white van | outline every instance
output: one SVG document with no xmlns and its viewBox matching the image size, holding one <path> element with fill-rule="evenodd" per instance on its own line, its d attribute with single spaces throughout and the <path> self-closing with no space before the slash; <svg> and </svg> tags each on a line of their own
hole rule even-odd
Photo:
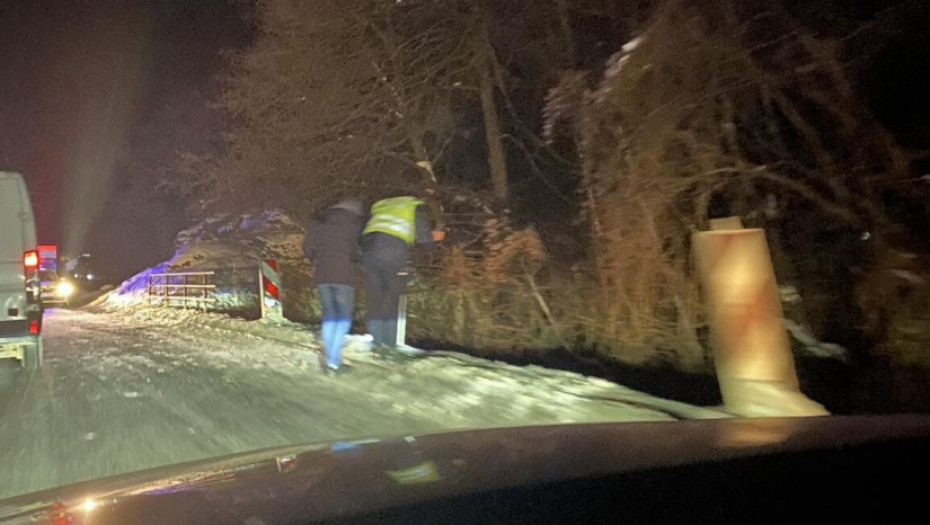
<svg viewBox="0 0 930 525">
<path fill-rule="evenodd" d="M 43 364 L 41 334 L 42 314 L 38 268 L 39 264 L 34 217 L 25 183 L 20 174 L 0 171 L 0 359 L 11 358 L 17 359 L 27 368 L 38 368 Z"/>
</svg>

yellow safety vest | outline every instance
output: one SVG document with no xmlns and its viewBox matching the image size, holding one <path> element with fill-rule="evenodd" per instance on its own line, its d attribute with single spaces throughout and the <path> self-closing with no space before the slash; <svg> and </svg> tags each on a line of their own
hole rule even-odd
<svg viewBox="0 0 930 525">
<path fill-rule="evenodd" d="M 382 232 L 396 237 L 404 241 L 409 245 L 414 244 L 416 235 L 415 226 L 415 216 L 417 207 L 425 203 L 411 196 L 402 196 L 378 201 L 371 208 L 371 218 L 364 229 L 363 234 Z"/>
</svg>

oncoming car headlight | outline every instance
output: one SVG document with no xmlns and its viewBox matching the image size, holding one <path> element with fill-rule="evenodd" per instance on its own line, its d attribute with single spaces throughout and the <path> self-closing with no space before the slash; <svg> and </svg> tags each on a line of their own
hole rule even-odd
<svg viewBox="0 0 930 525">
<path fill-rule="evenodd" d="M 56 289 L 56 296 L 63 298 L 70 297 L 74 292 L 74 288 L 73 284 L 67 281 L 62 281 L 57 284 Z"/>
</svg>

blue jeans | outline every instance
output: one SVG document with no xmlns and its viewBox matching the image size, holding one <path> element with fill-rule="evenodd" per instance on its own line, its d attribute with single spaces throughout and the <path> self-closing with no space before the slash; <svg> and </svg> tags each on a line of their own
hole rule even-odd
<svg viewBox="0 0 930 525">
<path fill-rule="evenodd" d="M 325 352 L 327 365 L 338 368 L 341 364 L 341 358 L 344 339 L 350 330 L 353 318 L 354 304 L 354 288 L 348 285 L 334 284 L 324 284 L 317 287 L 322 308 L 321 336 Z"/>
</svg>

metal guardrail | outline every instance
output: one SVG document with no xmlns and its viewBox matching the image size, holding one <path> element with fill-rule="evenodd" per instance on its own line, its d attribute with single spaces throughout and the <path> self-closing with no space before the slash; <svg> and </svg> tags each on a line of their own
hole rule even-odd
<svg viewBox="0 0 930 525">
<path fill-rule="evenodd" d="M 211 271 L 203 272 L 181 272 L 154 274 L 148 275 L 147 286 L 148 301 L 150 305 L 158 304 L 170 307 L 197 308 L 205 311 L 216 302 L 215 290 L 216 286 L 213 281 L 215 272 Z"/>
</svg>

